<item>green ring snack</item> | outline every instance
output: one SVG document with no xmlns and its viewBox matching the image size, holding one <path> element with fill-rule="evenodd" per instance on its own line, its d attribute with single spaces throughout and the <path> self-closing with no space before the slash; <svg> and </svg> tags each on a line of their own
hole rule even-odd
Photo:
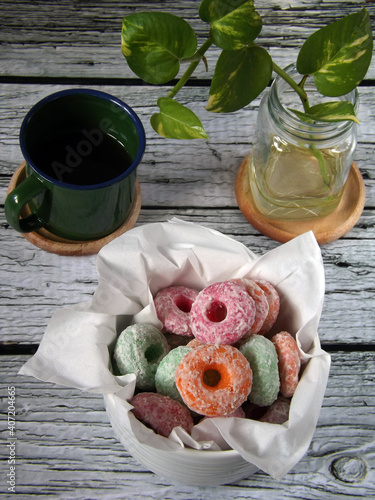
<svg viewBox="0 0 375 500">
<path fill-rule="evenodd" d="M 166 355 L 169 351 L 169 346 L 163 334 L 153 326 L 149 324 L 134 324 L 126 328 L 119 336 L 115 345 L 114 356 L 118 369 L 122 375 L 132 373 L 136 374 L 136 388 L 144 390 L 155 390 L 155 376 L 157 368 L 160 362 Z"/>
<path fill-rule="evenodd" d="M 278 359 L 276 349 L 272 342 L 262 335 L 253 335 L 240 346 L 240 351 L 248 361 L 253 372 L 253 386 L 248 399 L 253 403 L 259 406 L 270 406 L 277 398 L 279 392 L 280 384 L 278 366 Z"/>
<path fill-rule="evenodd" d="M 177 367 L 187 353 L 191 351 L 191 347 L 180 346 L 171 350 L 161 361 L 157 369 L 155 377 L 155 383 L 157 392 L 170 397 L 175 400 L 183 402 L 182 398 L 176 386 L 175 379 L 175 375 Z"/>
</svg>

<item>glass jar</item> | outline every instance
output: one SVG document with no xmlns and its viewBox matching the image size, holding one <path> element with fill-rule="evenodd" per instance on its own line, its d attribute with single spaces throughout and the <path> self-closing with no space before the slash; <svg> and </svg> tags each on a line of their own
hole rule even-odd
<svg viewBox="0 0 375 500">
<path fill-rule="evenodd" d="M 339 203 L 351 167 L 353 155 L 357 141 L 357 124 L 352 121 L 306 123 L 299 119 L 289 108 L 304 110 L 298 96 L 285 80 L 277 76 L 261 102 L 258 115 L 256 134 L 252 149 L 249 175 L 251 190 L 254 202 L 260 213 L 271 219 L 294 220 L 303 220 L 323 217 L 335 210 Z M 317 92 L 313 79 L 309 77 L 305 84 L 310 106 L 333 98 L 326 98 Z M 347 100 L 353 103 L 356 112 L 358 107 L 358 93 L 356 89 L 350 93 L 334 100 Z M 302 78 L 293 64 L 284 70 L 298 83 Z"/>
</svg>

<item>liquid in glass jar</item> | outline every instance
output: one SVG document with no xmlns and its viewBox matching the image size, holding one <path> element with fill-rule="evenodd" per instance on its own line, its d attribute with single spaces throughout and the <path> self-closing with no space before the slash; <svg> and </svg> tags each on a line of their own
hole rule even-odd
<svg viewBox="0 0 375 500">
<path fill-rule="evenodd" d="M 252 149 L 249 176 L 252 195 L 257 209 L 268 218 L 287 220 L 303 220 L 324 217 L 333 212 L 339 204 L 352 162 L 352 158 L 356 145 L 356 123 L 347 121 L 306 123 L 302 121 L 288 109 L 298 107 L 298 98 L 285 81 L 278 76 L 273 83 L 269 92 L 262 100 L 259 110 L 256 135 Z M 343 98 L 351 101 L 356 105 L 358 92 L 354 91 Z M 299 75 L 293 65 L 286 69 L 295 78 Z M 307 88 L 310 97 L 312 89 Z"/>
</svg>

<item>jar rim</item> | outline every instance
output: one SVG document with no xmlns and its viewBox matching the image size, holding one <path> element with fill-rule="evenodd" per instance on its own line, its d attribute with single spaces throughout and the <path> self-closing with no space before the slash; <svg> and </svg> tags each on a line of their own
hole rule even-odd
<svg viewBox="0 0 375 500">
<path fill-rule="evenodd" d="M 308 140 L 311 142 L 320 142 L 333 139 L 346 133 L 356 125 L 356 123 L 348 120 L 336 122 L 327 122 L 317 121 L 309 123 L 302 120 L 287 107 L 282 101 L 283 93 L 290 91 L 299 104 L 299 98 L 295 92 L 285 80 L 278 74 L 270 86 L 268 105 L 269 111 L 275 122 L 283 131 L 299 139 Z M 359 97 L 357 87 L 349 93 L 339 97 L 335 100 L 347 100 L 353 103 L 356 112 L 359 105 Z M 291 77 L 297 81 L 297 76 L 301 80 L 303 76 L 298 72 L 295 64 L 290 64 L 284 69 Z M 309 91 L 314 92 L 325 99 L 325 97 L 317 91 L 314 81 L 312 79 L 307 85 Z"/>
</svg>

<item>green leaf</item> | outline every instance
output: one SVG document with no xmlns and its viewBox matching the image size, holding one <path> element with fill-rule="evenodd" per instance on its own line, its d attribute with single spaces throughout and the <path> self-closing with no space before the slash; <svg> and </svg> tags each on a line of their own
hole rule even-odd
<svg viewBox="0 0 375 500">
<path fill-rule="evenodd" d="M 367 10 L 364 8 L 357 13 L 351 14 L 337 21 L 322 28 L 310 36 L 303 45 L 297 58 L 297 68 L 300 74 L 313 74 L 318 91 L 324 95 L 333 97 L 346 94 L 353 90 L 362 80 L 366 74 L 372 57 L 373 43 L 371 24 Z"/>
<path fill-rule="evenodd" d="M 221 48 L 227 50 L 235 50 L 243 47 L 254 41 L 259 34 L 262 28 L 262 20 L 259 14 L 255 10 L 253 0 L 233 0 L 229 2 L 221 0 L 203 0 L 199 10 L 199 14 L 202 20 L 211 23 L 210 37 L 215 44 Z"/>
<path fill-rule="evenodd" d="M 272 61 L 271 57 L 266 50 L 260 47 L 254 45 L 235 51 L 227 51 L 223 50 L 217 62 L 210 90 L 209 98 L 206 109 L 212 112 L 233 112 L 247 105 L 259 95 L 269 83 L 272 75 Z"/>
<path fill-rule="evenodd" d="M 347 101 L 336 101 L 332 102 L 323 103 L 313 106 L 305 113 L 297 110 L 289 109 L 298 116 L 302 120 L 308 122 L 314 121 L 333 122 L 343 121 L 348 120 L 353 121 L 359 124 L 359 121 L 355 113 L 353 104 Z"/>
<path fill-rule="evenodd" d="M 191 110 L 172 99 L 167 97 L 158 98 L 158 105 L 160 109 L 160 113 L 152 115 L 150 122 L 154 130 L 160 135 L 167 138 L 182 139 L 209 139 L 199 119 Z"/>
<path fill-rule="evenodd" d="M 135 74 L 148 83 L 155 84 L 163 84 L 174 78 L 179 72 L 181 59 L 190 57 L 195 53 L 197 46 L 197 39 L 194 31 L 186 21 L 172 14 L 156 12 L 140 12 L 123 18 L 121 37 L 121 48 L 129 66 Z"/>
</svg>

